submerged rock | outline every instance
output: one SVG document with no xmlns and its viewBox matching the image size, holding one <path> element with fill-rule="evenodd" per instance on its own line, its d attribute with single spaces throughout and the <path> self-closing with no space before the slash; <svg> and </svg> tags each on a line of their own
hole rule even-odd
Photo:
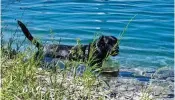
<svg viewBox="0 0 175 100">
<path fill-rule="evenodd" d="M 148 81 L 152 78 L 149 77 L 143 76 L 134 76 L 137 80 L 145 82 L 150 82 Z"/>
<path fill-rule="evenodd" d="M 169 81 L 174 82 L 174 77 L 169 77 L 165 80 Z"/>
<path fill-rule="evenodd" d="M 134 77 L 134 73 L 132 72 L 125 71 L 121 71 L 119 74 L 120 77 Z"/>
<path fill-rule="evenodd" d="M 174 70 L 169 68 L 165 68 L 167 67 L 163 68 L 162 68 L 157 71 L 154 75 L 153 78 L 161 79 L 165 79 L 164 80 L 170 77 L 174 77 Z"/>
<path fill-rule="evenodd" d="M 119 73 L 119 69 L 115 67 L 105 67 L 107 68 L 103 68 L 101 74 L 109 77 L 118 77 Z"/>
</svg>

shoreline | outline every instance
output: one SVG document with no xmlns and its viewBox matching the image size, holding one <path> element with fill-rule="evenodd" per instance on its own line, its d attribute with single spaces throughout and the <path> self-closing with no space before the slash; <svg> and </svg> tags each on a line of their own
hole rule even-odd
<svg viewBox="0 0 175 100">
<path fill-rule="evenodd" d="M 106 89 L 111 91 L 108 96 L 109 96 L 108 100 L 117 100 L 140 100 L 140 97 L 144 97 L 142 96 L 145 95 L 148 97 L 153 99 L 154 100 L 174 100 L 174 69 L 170 68 L 172 67 L 153 68 L 145 68 L 139 67 L 135 68 L 131 67 L 132 68 L 126 67 L 119 67 L 119 73 L 117 77 L 111 77 L 111 75 L 104 74 L 100 75 L 100 79 L 104 80 L 108 86 L 108 89 Z M 79 66 L 80 69 L 84 69 L 82 70 L 78 70 L 80 71 L 79 74 L 81 76 L 85 69 L 85 65 L 81 64 Z M 59 62 L 59 66 L 63 66 L 61 67 L 62 69 L 64 65 L 63 62 Z M 116 72 L 116 70 L 113 71 Z"/>
<path fill-rule="evenodd" d="M 94 94 L 95 95 L 99 95 L 99 93 L 104 92 L 108 92 L 108 94 L 105 99 L 106 100 L 174 100 L 174 72 L 171 68 L 165 67 L 159 69 L 149 68 L 131 68 L 121 67 L 120 70 L 118 77 L 109 77 L 105 75 L 100 75 L 99 79 L 101 79 L 105 82 L 106 86 L 99 87 L 100 89 L 98 94 L 97 91 L 93 90 L 91 90 Z M 77 86 L 80 87 L 76 90 L 81 92 L 81 88 L 85 88 L 82 86 Z M 71 75 L 67 77 L 71 79 L 72 79 L 72 76 Z M 101 88 L 104 88 L 104 90 L 102 89 L 101 91 Z M 79 74 L 81 78 L 82 73 L 81 75 Z M 82 72 L 82 71 L 80 72 L 81 74 Z"/>
<path fill-rule="evenodd" d="M 48 65 L 44 63 L 43 66 L 39 67 L 38 66 L 39 61 L 36 61 L 33 57 L 26 59 L 26 56 L 18 55 L 15 56 L 19 58 L 6 59 L 6 64 L 4 63 L 3 70 L 4 74 L 1 80 L 3 85 L 2 87 L 5 97 L 16 98 L 16 97 L 8 95 L 11 94 L 11 91 L 7 91 L 8 87 L 5 86 L 13 86 L 11 87 L 13 94 L 18 89 L 21 90 L 15 94 L 18 95 L 22 91 L 28 95 L 31 94 L 30 89 L 36 89 L 37 93 L 32 94 L 33 98 L 40 98 L 40 96 L 45 96 L 48 98 L 54 99 L 54 97 L 59 97 L 69 99 L 69 98 L 78 99 L 85 99 L 86 98 L 95 100 L 103 98 L 105 100 L 174 100 L 174 72 L 171 68 L 165 67 L 159 69 L 145 68 L 137 68 L 119 67 L 119 73 L 118 77 L 108 77 L 106 76 L 94 77 L 90 71 L 85 72 L 83 67 L 80 67 L 80 71 L 79 75 L 75 73 L 80 63 L 72 62 L 72 66 L 70 61 L 64 63 L 60 61 L 61 62 L 56 65 L 50 63 L 54 63 L 53 59 L 47 62 L 51 64 L 51 67 L 56 67 L 60 66 L 60 68 L 56 68 L 56 72 L 50 71 L 52 70 L 43 67 Z M 11 79 L 8 77 L 17 77 L 18 80 L 14 80 L 11 84 Z M 69 66 L 71 68 L 63 70 L 65 66 Z M 19 98 L 23 98 L 23 95 L 18 97 Z M 20 89 L 19 88 L 19 84 L 21 84 Z M 48 96 L 44 94 L 49 93 Z M 29 96 L 24 98 L 30 98 Z M 109 66 L 111 65 L 106 64 Z"/>
<path fill-rule="evenodd" d="M 145 95 L 153 99 L 148 99 L 151 100 L 174 100 L 174 71 L 168 68 L 163 68 L 158 70 L 158 71 L 151 69 L 144 70 L 140 68 L 127 68 L 121 67 L 123 68 L 120 68 L 119 76 L 117 77 L 112 77 L 107 79 L 109 85 L 111 90 L 112 90 L 111 94 L 111 99 L 116 100 L 114 99 L 121 100 L 137 100 L 144 95 Z"/>
</svg>

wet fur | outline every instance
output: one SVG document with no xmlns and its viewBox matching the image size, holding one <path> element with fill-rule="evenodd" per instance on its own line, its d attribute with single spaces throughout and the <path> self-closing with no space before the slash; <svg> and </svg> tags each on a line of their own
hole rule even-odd
<svg viewBox="0 0 175 100">
<path fill-rule="evenodd" d="M 87 45 L 76 45 L 78 46 L 62 45 L 58 44 L 46 45 L 45 46 L 37 41 L 31 34 L 24 24 L 20 21 L 18 21 L 18 24 L 26 37 L 38 48 L 38 51 L 37 55 L 41 54 L 45 56 L 43 57 L 50 57 L 54 58 L 65 59 L 77 61 L 81 61 L 85 62 L 88 60 L 92 61 L 88 63 L 90 64 L 90 66 L 96 65 L 98 66 L 102 66 L 102 63 L 106 57 L 110 55 L 115 56 L 118 54 L 119 50 L 119 49 L 118 45 L 116 45 L 118 40 L 117 39 L 116 37 L 112 36 L 103 36 L 103 35 L 98 39 L 94 42 Z M 89 56 L 89 54 L 91 51 L 93 46 L 96 49 L 97 50 L 93 51 L 92 57 Z M 116 54 L 111 54 L 114 53 Z"/>
</svg>

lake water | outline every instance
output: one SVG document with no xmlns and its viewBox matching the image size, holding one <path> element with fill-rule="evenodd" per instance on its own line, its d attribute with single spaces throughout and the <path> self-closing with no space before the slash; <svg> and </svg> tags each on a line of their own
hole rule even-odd
<svg viewBox="0 0 175 100">
<path fill-rule="evenodd" d="M 43 42 L 48 42 L 49 44 L 53 40 L 49 32 L 52 31 L 54 36 L 55 41 L 59 41 L 60 37 L 62 38 L 62 44 L 76 45 L 76 39 L 80 37 L 82 44 L 87 44 L 93 39 L 94 33 L 101 33 L 105 35 L 112 35 L 117 37 L 121 33 L 128 22 L 134 15 L 138 14 L 131 23 L 128 28 L 121 41 L 120 48 L 120 54 L 114 58 L 119 62 L 121 66 L 132 67 L 156 68 L 166 66 L 173 67 L 174 55 L 174 15 L 173 10 L 174 4 L 173 0 L 2 0 L 2 31 L 7 39 L 8 38 L 14 35 L 11 35 L 16 32 L 21 42 L 24 38 L 24 36 L 17 26 L 16 19 L 20 20 L 25 23 L 33 35 L 33 36 L 39 39 Z"/>
</svg>

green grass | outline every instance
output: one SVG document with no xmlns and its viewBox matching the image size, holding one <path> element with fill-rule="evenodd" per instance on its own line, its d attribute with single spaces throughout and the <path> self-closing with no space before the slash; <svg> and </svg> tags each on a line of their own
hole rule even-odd
<svg viewBox="0 0 175 100">
<path fill-rule="evenodd" d="M 30 47 L 30 46 L 23 51 L 25 52 L 16 52 L 11 48 L 11 44 L 7 43 L 9 44 L 3 45 L 5 44 L 2 45 L 0 54 L 1 56 L 1 83 L 2 81 L 1 88 L 1 94 L 0 96 L 2 100 L 42 100 L 50 100 L 51 98 L 54 100 L 61 100 L 65 99 L 70 100 L 105 100 L 110 98 L 109 95 L 111 91 L 110 89 L 106 89 L 110 87 L 109 86 L 102 78 L 97 77 L 97 75 L 91 72 L 97 66 L 90 66 L 88 65 L 90 64 L 79 61 L 66 61 L 68 60 L 63 61 L 65 65 L 65 69 L 60 69 L 59 64 L 50 64 L 44 63 L 40 60 L 36 60 L 35 56 L 35 52 Z M 119 67 L 118 63 L 113 63 L 113 61 L 109 58 L 104 61 L 103 66 L 104 69 L 110 66 L 111 68 L 115 68 L 119 69 Z M 77 75 L 77 74 L 76 70 L 79 64 L 83 64 L 86 65 L 86 69 L 82 76 Z M 141 96 L 141 100 L 152 100 L 149 96 L 149 91 L 145 90 Z M 44 67 L 49 67 L 47 66 L 51 67 L 48 69 L 44 69 Z M 42 59 L 41 55 L 38 59 Z"/>
<path fill-rule="evenodd" d="M 91 48 L 89 58 L 86 63 L 85 63 L 81 61 L 76 62 L 74 61 L 63 61 L 65 65 L 65 70 L 61 69 L 58 65 L 53 64 L 49 64 L 49 65 L 51 69 L 43 69 L 46 65 L 46 68 L 48 64 L 44 63 L 40 60 L 36 60 L 34 49 L 31 49 L 31 46 L 27 47 L 24 51 L 25 52 L 18 52 L 19 46 L 18 44 L 17 49 L 17 51 L 13 50 L 12 47 L 13 41 L 11 41 L 7 43 L 7 44 L 3 42 L 1 46 L 0 54 L 1 56 L 1 93 L 0 98 L 3 100 L 38 100 L 42 99 L 47 100 L 54 98 L 54 100 L 64 100 L 62 99 L 73 100 L 77 99 L 84 100 L 104 100 L 109 97 L 110 90 L 105 90 L 108 86 L 101 78 L 97 77 L 98 76 L 91 71 L 95 69 L 98 70 L 102 70 L 101 68 L 97 68 L 96 64 L 93 66 L 89 66 L 89 63 L 93 60 L 93 52 L 94 52 L 96 48 Z M 113 63 L 113 61 L 107 56 L 103 64 L 103 68 L 109 67 L 119 69 L 119 67 L 118 63 Z M 78 76 L 76 72 L 77 67 L 80 63 L 86 65 L 86 69 L 82 76 Z M 125 29 L 122 33 L 121 36 L 123 35 L 127 28 L 129 24 L 128 24 Z M 81 46 L 80 40 L 77 40 L 77 44 Z M 38 59 L 42 59 L 42 54 Z M 133 18 L 128 22 L 130 23 L 131 22 Z M 94 42 L 96 37 L 95 35 L 94 40 Z M 53 36 L 53 32 L 51 31 L 51 32 Z M 81 53 L 81 51 L 78 52 Z M 19 43 L 22 44 L 24 43 Z"/>
<path fill-rule="evenodd" d="M 47 100 L 51 98 L 55 98 L 55 100 L 59 100 L 66 99 L 70 100 L 79 99 L 97 99 L 102 100 L 100 99 L 105 99 L 105 96 L 107 96 L 108 92 L 104 92 L 103 87 L 105 86 L 105 82 L 97 77 L 96 76 L 92 71 L 95 67 L 91 66 L 87 63 L 71 61 L 64 61 L 65 66 L 65 70 L 61 69 L 58 65 L 53 64 L 49 64 L 49 65 L 51 69 L 43 69 L 47 64 L 42 62 L 41 60 L 36 60 L 35 56 L 35 52 L 30 47 L 30 46 L 23 51 L 25 52 L 16 52 L 12 49 L 12 45 L 13 43 L 2 44 L 0 53 L 1 55 L 1 80 L 2 84 L 1 93 L 1 99 L 4 100 L 10 100 L 14 99 L 23 100 L 38 100 L 42 99 Z M 76 71 L 78 64 L 82 64 L 86 65 L 86 69 L 82 76 L 80 76 L 76 75 Z M 39 59 L 42 59 L 42 56 L 40 56 Z"/>
</svg>

